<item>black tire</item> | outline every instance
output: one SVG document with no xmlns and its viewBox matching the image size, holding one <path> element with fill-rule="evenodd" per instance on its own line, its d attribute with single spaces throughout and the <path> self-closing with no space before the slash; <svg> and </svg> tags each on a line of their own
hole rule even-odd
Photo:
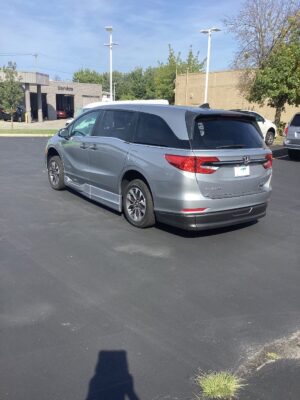
<svg viewBox="0 0 300 400">
<path fill-rule="evenodd" d="M 48 176 L 49 182 L 52 188 L 56 190 L 62 190 L 65 188 L 64 179 L 64 169 L 63 164 L 60 157 L 58 156 L 53 156 L 49 159 L 48 164 Z"/>
<path fill-rule="evenodd" d="M 271 146 L 273 144 L 274 140 L 274 132 L 272 131 L 268 131 L 265 138 L 265 143 L 269 146 Z"/>
<path fill-rule="evenodd" d="M 288 154 L 289 158 L 295 160 L 299 160 L 300 158 L 300 150 L 288 149 Z"/>
<path fill-rule="evenodd" d="M 123 196 L 123 211 L 125 216 L 129 223 L 139 228 L 147 228 L 153 226 L 155 223 L 155 218 L 153 202 L 152 196 L 150 191 L 146 183 L 140 179 L 136 179 L 129 182 L 125 187 L 122 194 Z"/>
</svg>

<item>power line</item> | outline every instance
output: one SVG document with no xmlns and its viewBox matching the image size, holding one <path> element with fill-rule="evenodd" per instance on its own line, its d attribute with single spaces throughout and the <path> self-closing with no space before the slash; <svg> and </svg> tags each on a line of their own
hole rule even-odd
<svg viewBox="0 0 300 400">
<path fill-rule="evenodd" d="M 40 54 L 36 53 L 0 53 L 0 56 L 7 57 L 24 56 L 32 56 L 36 57 Z"/>
</svg>

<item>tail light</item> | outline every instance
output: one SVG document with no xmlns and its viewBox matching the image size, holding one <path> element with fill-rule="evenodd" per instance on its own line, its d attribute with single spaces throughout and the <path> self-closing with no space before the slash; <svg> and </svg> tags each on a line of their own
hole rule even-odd
<svg viewBox="0 0 300 400">
<path fill-rule="evenodd" d="M 186 156 L 166 154 L 165 157 L 168 162 L 175 167 L 181 170 L 188 172 L 198 173 L 205 174 L 211 174 L 215 172 L 219 167 L 212 164 L 215 162 L 219 162 L 219 159 L 217 157 L 193 156 Z"/>
<path fill-rule="evenodd" d="M 288 134 L 288 126 L 287 124 L 284 130 L 284 135 L 287 136 Z"/>
<path fill-rule="evenodd" d="M 266 162 L 263 165 L 263 166 L 265 169 L 269 169 L 272 168 L 273 157 L 272 154 L 267 154 L 265 158 L 266 158 Z"/>
</svg>

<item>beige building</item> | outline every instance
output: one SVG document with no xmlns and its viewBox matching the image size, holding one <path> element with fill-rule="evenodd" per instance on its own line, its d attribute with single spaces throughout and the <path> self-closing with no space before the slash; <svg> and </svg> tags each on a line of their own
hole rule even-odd
<svg viewBox="0 0 300 400">
<path fill-rule="evenodd" d="M 18 72 L 21 84 L 24 91 L 24 108 L 30 123 L 32 119 L 40 121 L 44 119 L 52 120 L 57 118 L 57 111 L 65 111 L 68 118 L 72 117 L 77 110 L 90 103 L 94 102 L 101 101 L 102 97 L 102 86 L 98 84 L 88 84 L 69 81 L 51 81 L 48 75 L 36 72 Z M 4 79 L 4 74 L 0 70 L 0 78 Z"/>
<path fill-rule="evenodd" d="M 273 121 L 275 116 L 275 109 L 267 106 L 260 107 L 258 104 L 248 102 L 239 92 L 238 87 L 240 72 L 241 71 L 232 70 L 228 71 L 212 72 L 209 74 L 208 101 L 211 108 L 224 109 L 244 109 L 256 111 L 264 116 L 264 117 Z M 176 79 L 175 94 L 175 105 L 183 105 L 200 106 L 204 101 L 205 79 L 205 73 L 179 74 Z M 285 111 L 282 115 L 281 120 L 287 123 L 295 112 L 300 112 L 300 109 L 295 107 L 287 106 Z"/>
</svg>

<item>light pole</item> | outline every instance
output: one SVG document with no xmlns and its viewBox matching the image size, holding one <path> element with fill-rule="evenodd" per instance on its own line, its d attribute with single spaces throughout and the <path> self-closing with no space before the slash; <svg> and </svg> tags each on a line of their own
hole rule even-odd
<svg viewBox="0 0 300 400">
<path fill-rule="evenodd" d="M 110 99 L 112 102 L 113 98 L 113 93 L 112 76 L 112 50 L 114 45 L 117 45 L 117 43 L 113 43 L 112 38 L 112 33 L 113 29 L 112 26 L 107 26 L 106 25 L 105 30 L 109 32 L 109 44 L 105 44 L 105 46 L 109 47 L 110 51 Z"/>
<path fill-rule="evenodd" d="M 113 99 L 115 102 L 116 98 L 116 82 L 114 82 L 113 85 Z"/>
<path fill-rule="evenodd" d="M 210 61 L 211 43 L 211 36 L 212 32 L 217 32 L 221 30 L 217 28 L 210 28 L 208 29 L 202 30 L 200 31 L 201 33 L 208 34 L 208 47 L 207 51 L 206 70 L 205 91 L 204 99 L 204 103 L 207 103 L 208 101 L 208 83 L 209 71 Z"/>
</svg>

